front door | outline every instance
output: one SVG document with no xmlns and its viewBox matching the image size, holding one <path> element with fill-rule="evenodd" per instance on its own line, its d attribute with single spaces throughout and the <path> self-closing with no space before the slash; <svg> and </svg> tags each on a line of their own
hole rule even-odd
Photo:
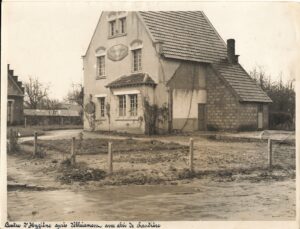
<svg viewBox="0 0 300 229">
<path fill-rule="evenodd" d="M 198 104 L 198 130 L 202 131 L 206 130 L 206 111 L 205 104 Z"/>
</svg>

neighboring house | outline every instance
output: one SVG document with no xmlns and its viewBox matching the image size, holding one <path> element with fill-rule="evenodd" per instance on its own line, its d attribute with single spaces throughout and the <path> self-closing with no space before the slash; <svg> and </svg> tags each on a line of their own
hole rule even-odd
<svg viewBox="0 0 300 229">
<path fill-rule="evenodd" d="M 85 55 L 83 57 L 85 97 L 85 113 L 84 128 L 95 130 L 112 130 L 132 132 L 162 132 L 176 130 L 186 131 L 205 130 L 263 129 L 268 128 L 268 103 L 272 102 L 263 90 L 252 80 L 248 74 L 238 62 L 238 57 L 235 53 L 235 41 L 231 38 L 226 45 L 203 12 L 197 11 L 148 12 L 103 12 L 100 18 Z"/>
<path fill-rule="evenodd" d="M 8 85 L 7 88 L 7 95 L 8 93 L 7 100 L 7 124 L 9 125 L 13 125 L 22 124 L 24 120 L 23 110 L 24 92 L 24 88 L 21 81 L 18 81 L 18 76 L 14 76 L 14 70 L 10 69 L 10 67 L 8 63 L 7 70 L 7 75 L 8 79 L 7 80 Z"/>
<path fill-rule="evenodd" d="M 64 109 L 66 110 L 50 110 L 30 109 L 24 109 L 25 123 L 25 125 L 61 125 L 72 124 L 76 125 L 81 124 L 81 121 L 80 112 L 75 110 L 70 110 Z"/>
</svg>

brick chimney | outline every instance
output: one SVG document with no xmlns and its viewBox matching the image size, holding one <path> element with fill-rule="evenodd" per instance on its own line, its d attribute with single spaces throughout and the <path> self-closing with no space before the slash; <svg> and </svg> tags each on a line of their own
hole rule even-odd
<svg viewBox="0 0 300 229">
<path fill-rule="evenodd" d="M 239 55 L 235 55 L 235 40 L 233 39 L 228 39 L 227 42 L 227 55 L 229 63 L 233 64 L 237 64 L 238 63 L 238 59 Z"/>
</svg>

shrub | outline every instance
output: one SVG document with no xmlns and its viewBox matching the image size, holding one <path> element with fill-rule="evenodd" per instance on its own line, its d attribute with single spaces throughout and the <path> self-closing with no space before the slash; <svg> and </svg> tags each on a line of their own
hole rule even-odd
<svg viewBox="0 0 300 229">
<path fill-rule="evenodd" d="M 210 131 L 218 131 L 219 129 L 217 125 L 209 124 L 207 126 L 207 130 Z"/>
<path fill-rule="evenodd" d="M 238 129 L 236 130 L 241 131 L 253 131 L 257 130 L 257 126 L 252 124 L 247 124 L 245 125 L 239 125 Z"/>
<path fill-rule="evenodd" d="M 290 130 L 295 128 L 294 125 L 293 119 L 291 114 L 287 112 L 270 112 L 269 117 L 270 124 L 270 128 L 281 129 L 286 129 Z"/>
</svg>

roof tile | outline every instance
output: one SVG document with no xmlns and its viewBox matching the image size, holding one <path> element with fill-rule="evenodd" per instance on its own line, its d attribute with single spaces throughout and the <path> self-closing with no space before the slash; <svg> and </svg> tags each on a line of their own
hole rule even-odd
<svg viewBox="0 0 300 229">
<path fill-rule="evenodd" d="M 142 11 L 139 12 L 154 38 L 155 39 L 163 42 L 163 53 L 165 57 L 186 60 L 197 61 L 211 63 L 226 57 L 227 53 L 225 44 L 205 16 L 203 12 L 199 11 Z"/>
<path fill-rule="evenodd" d="M 212 64 L 213 68 L 224 78 L 239 97 L 241 101 L 246 102 L 260 102 L 269 103 L 273 101 L 269 98 L 269 97 L 261 88 L 261 87 L 256 84 L 254 80 L 253 81 L 245 70 L 244 70 L 240 64 L 231 64 L 224 62 L 218 62 L 220 63 L 216 63 Z"/>
</svg>

